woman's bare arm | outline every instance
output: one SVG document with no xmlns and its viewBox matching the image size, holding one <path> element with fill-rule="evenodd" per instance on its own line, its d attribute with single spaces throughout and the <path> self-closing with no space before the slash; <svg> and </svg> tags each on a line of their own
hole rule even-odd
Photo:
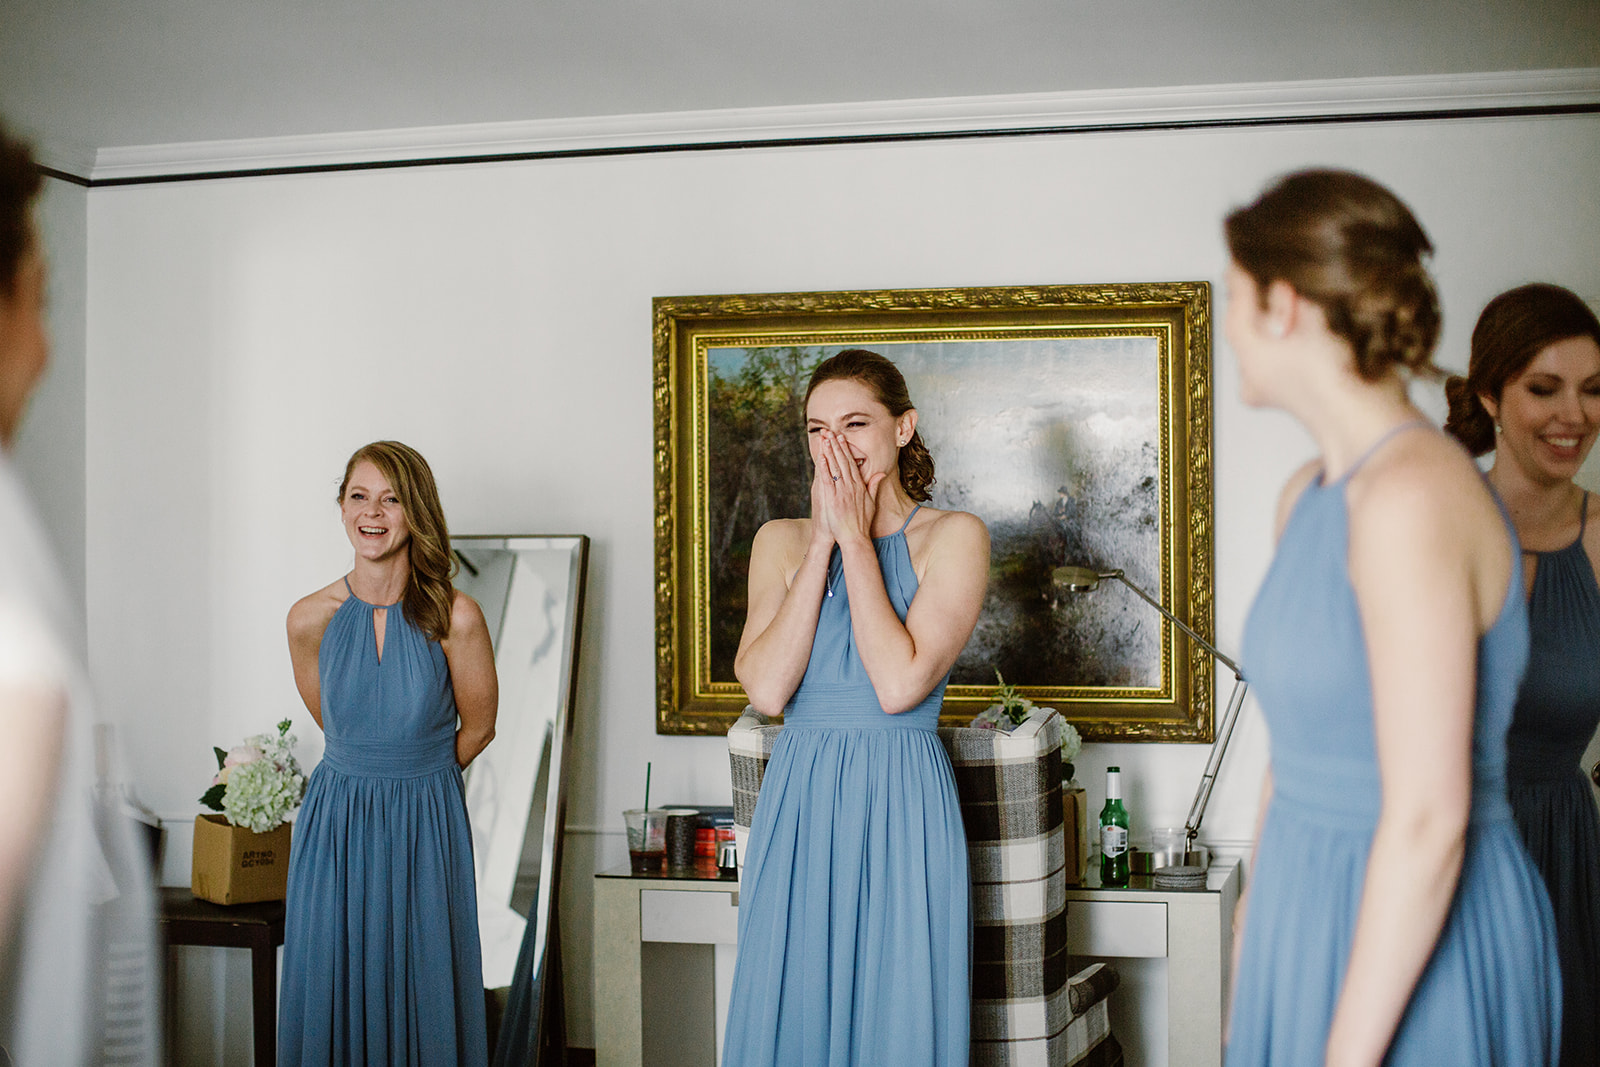
<svg viewBox="0 0 1600 1067">
<path fill-rule="evenodd" d="M 1328 1065 L 1377 1065 L 1384 1055 L 1445 922 L 1464 859 L 1472 786 L 1471 749 L 1476 696 L 1477 644 L 1509 590 L 1512 546 L 1489 496 L 1465 460 L 1441 453 L 1442 443 L 1424 439 L 1408 450 L 1408 461 L 1368 465 L 1350 485 L 1350 573 L 1365 634 L 1372 683 L 1376 745 L 1383 800 L 1370 852 L 1349 964 L 1329 1034 Z M 1499 593 L 1485 600 L 1498 575 Z"/>
<path fill-rule="evenodd" d="M 320 701 L 319 653 L 322 636 L 342 600 L 335 592 L 344 588 L 342 580 L 303 598 L 292 606 L 287 618 L 288 643 L 296 688 L 319 728 L 323 728 Z"/>
<path fill-rule="evenodd" d="M 498 683 L 491 640 L 481 608 L 470 596 L 457 590 L 452 607 L 450 633 L 441 644 L 447 659 L 459 720 L 456 736 L 456 756 L 459 767 L 465 768 L 494 738 L 498 703 Z"/>
<path fill-rule="evenodd" d="M 898 714 L 916 707 L 949 671 L 971 635 L 981 609 L 987 585 L 990 546 L 987 529 L 979 519 L 965 512 L 947 512 L 936 517 L 927 530 L 927 564 L 904 623 L 900 620 L 889 600 L 872 540 L 840 541 L 845 583 L 851 591 L 850 610 L 857 651 L 885 713 Z"/>
<path fill-rule="evenodd" d="M 832 543 L 808 536 L 813 523 L 802 520 L 775 520 L 762 526 L 753 543 L 749 572 L 747 617 L 735 663 L 735 672 L 753 708 L 765 714 L 779 715 L 799 685 L 808 664 L 825 587 Z"/>
</svg>

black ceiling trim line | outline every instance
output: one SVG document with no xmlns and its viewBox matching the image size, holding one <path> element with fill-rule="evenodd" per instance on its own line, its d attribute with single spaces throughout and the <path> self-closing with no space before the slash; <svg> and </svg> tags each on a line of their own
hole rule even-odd
<svg viewBox="0 0 1600 1067">
<path fill-rule="evenodd" d="M 796 137 L 550 150 L 218 170 L 98 179 L 87 179 L 44 168 L 45 173 L 92 188 L 104 188 L 210 180 L 452 166 L 692 152 L 811 147 L 1105 133 L 1146 132 L 1321 125 L 1600 114 L 1600 101 L 1582 104 L 1511 106 L 1370 113 L 1191 119 L 1037 127 Z"/>
<path fill-rule="evenodd" d="M 38 165 L 37 169 L 43 176 L 56 179 L 86 188 L 90 188 L 94 184 L 91 179 L 55 168 L 43 165 Z"/>
</svg>

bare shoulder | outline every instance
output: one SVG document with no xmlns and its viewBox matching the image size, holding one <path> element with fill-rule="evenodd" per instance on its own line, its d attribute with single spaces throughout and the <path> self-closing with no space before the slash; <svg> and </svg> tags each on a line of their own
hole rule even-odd
<svg viewBox="0 0 1600 1067">
<path fill-rule="evenodd" d="M 763 557 L 782 562 L 792 561 L 793 565 L 786 568 L 792 570 L 804 555 L 811 531 L 811 520 L 787 518 L 770 520 L 759 527 L 752 544 L 752 554 L 761 553 Z"/>
<path fill-rule="evenodd" d="M 1404 434 L 1355 473 L 1347 489 L 1352 574 L 1369 573 L 1381 584 L 1412 586 L 1418 582 L 1437 582 L 1436 593 L 1464 576 L 1472 592 L 1480 633 L 1500 614 L 1511 580 L 1515 550 L 1506 521 L 1475 463 L 1454 440 L 1434 432 Z"/>
<path fill-rule="evenodd" d="M 1353 521 L 1399 521 L 1443 527 L 1476 520 L 1493 520 L 1493 530 L 1504 533 L 1499 510 L 1478 468 L 1458 443 L 1439 432 L 1406 433 L 1374 456 L 1352 476 L 1346 493 Z"/>
<path fill-rule="evenodd" d="M 474 636 L 479 633 L 487 634 L 487 622 L 480 606 L 471 596 L 459 590 L 455 590 L 451 610 L 449 638 Z"/>
<path fill-rule="evenodd" d="M 288 613 L 287 628 L 291 642 L 319 641 L 323 632 L 339 607 L 349 595 L 343 577 L 296 601 Z"/>
<path fill-rule="evenodd" d="M 978 516 L 963 511 L 934 509 L 924 506 L 906 532 L 914 554 L 929 558 L 936 554 L 940 556 L 971 556 L 987 562 L 990 549 L 990 537 L 986 526 Z"/>
</svg>

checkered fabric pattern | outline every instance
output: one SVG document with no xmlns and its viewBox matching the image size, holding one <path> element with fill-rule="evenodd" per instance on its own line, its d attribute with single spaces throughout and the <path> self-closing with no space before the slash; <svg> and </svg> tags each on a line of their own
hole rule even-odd
<svg viewBox="0 0 1600 1067">
<path fill-rule="evenodd" d="M 1054 710 L 1038 709 L 1012 731 L 942 727 L 937 732 L 951 759 L 968 842 L 973 921 L 972 1067 L 1108 1067 L 1121 1062 L 1120 1048 L 1111 1033 L 1105 1000 L 1118 981 L 1115 970 L 1098 963 L 1071 977 L 1066 939 L 1066 885 L 1060 750 L 1062 720 Z M 741 858 L 764 771 L 781 726 L 749 707 L 728 733 L 736 828 Z"/>
<path fill-rule="evenodd" d="M 1051 1067 L 1075 1063 L 1103 1036 L 1088 1014 L 1072 1011 L 1066 924 L 1066 867 L 1060 752 L 1062 720 L 1053 710 L 1037 708 L 1012 731 L 942 727 L 938 733 L 951 758 L 966 827 L 974 914 L 972 1054 L 973 1065 L 1047 1064 Z"/>
</svg>

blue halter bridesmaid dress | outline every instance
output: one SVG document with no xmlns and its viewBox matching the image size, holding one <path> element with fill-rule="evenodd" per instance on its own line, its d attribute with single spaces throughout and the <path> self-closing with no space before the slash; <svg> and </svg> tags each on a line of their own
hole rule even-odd
<svg viewBox="0 0 1600 1067">
<path fill-rule="evenodd" d="M 444 649 L 415 628 L 399 605 L 369 605 L 351 593 L 336 611 L 322 638 L 318 660 L 326 749 L 311 777 L 292 840 L 279 1019 L 279 1062 L 282 1067 L 367 1064 L 481 1067 L 487 1060 L 486 1022 L 470 833 L 455 753 L 456 707 Z M 382 657 L 377 651 L 373 612 L 388 609 Z"/>
</svg>

